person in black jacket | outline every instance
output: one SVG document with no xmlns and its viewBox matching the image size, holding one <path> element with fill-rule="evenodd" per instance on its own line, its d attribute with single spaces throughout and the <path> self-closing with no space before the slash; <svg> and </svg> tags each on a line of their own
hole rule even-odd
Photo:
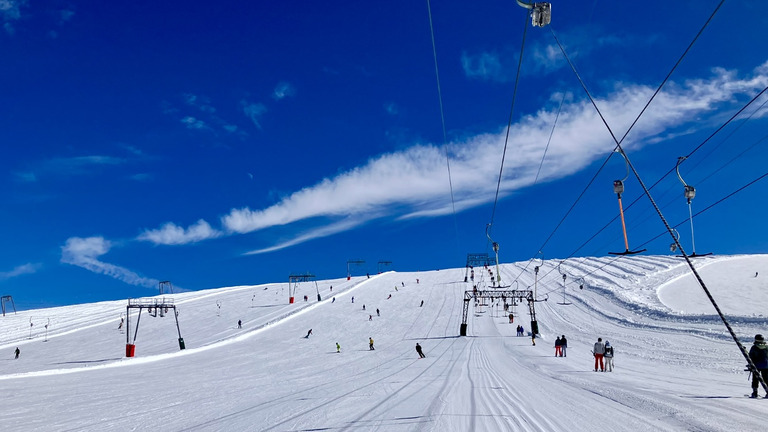
<svg viewBox="0 0 768 432">
<path fill-rule="evenodd" d="M 749 352 L 750 359 L 751 359 L 757 369 L 752 371 L 752 390 L 751 398 L 757 398 L 759 381 L 758 374 L 760 374 L 764 382 L 768 383 L 768 347 L 764 338 L 760 333 L 755 336 L 754 342 Z"/>
</svg>

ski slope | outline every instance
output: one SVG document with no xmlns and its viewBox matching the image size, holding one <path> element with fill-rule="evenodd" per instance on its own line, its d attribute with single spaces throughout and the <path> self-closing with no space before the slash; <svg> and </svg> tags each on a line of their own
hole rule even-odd
<svg viewBox="0 0 768 432">
<path fill-rule="evenodd" d="M 622 431 L 763 431 L 768 400 L 744 398 L 750 389 L 742 357 L 710 303 L 680 258 L 657 256 L 570 258 L 558 266 L 559 261 L 502 264 L 502 281 L 517 289 L 535 288 L 540 301 L 535 304 L 540 334 L 533 347 L 530 337 L 515 336 L 517 323 L 531 330 L 526 304 L 515 306 L 515 322 L 511 325 L 501 305 L 470 305 L 467 337 L 459 337 L 464 294 L 473 285 L 464 282 L 465 269 L 405 273 L 390 272 L 375 276 L 300 283 L 294 304 L 288 304 L 288 283 L 233 287 L 166 295 L 174 300 L 186 349 L 180 351 L 174 316 L 154 317 L 143 314 L 136 337 L 136 357 L 125 358 L 126 330 L 118 328 L 127 300 L 17 312 L 0 318 L 0 422 L 4 431 L 124 431 L 158 429 L 176 431 L 582 431 L 605 430 Z M 717 302 L 748 349 L 755 333 L 768 333 L 768 255 L 698 257 L 695 262 Z M 611 342 L 616 351 L 614 373 L 594 372 L 591 349 L 598 336 Z M 567 357 L 554 357 L 553 339 L 563 334 L 569 339 Z M 489 272 L 475 268 L 475 285 L 490 288 Z M 419 360 L 414 348 L 418 341 L 427 357 Z M 376 350 L 368 350 L 368 337 L 374 338 Z M 12 357 L 16 346 L 22 351 L 19 360 Z M 133 311 L 130 332 L 135 331 L 136 315 Z M 537 280 L 533 265 L 541 265 Z M 565 289 L 560 271 L 567 275 Z"/>
</svg>

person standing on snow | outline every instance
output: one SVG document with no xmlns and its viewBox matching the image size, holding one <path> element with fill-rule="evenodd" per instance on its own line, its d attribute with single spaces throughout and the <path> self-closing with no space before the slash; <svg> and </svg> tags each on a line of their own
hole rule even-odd
<svg viewBox="0 0 768 432">
<path fill-rule="evenodd" d="M 380 316 L 380 312 L 378 308 L 376 310 L 377 316 Z"/>
<path fill-rule="evenodd" d="M 373 350 L 375 349 L 374 347 L 374 343 L 373 339 L 369 337 L 369 350 Z"/>
<path fill-rule="evenodd" d="M 338 342 L 336 343 L 337 353 L 340 353 L 340 348 L 341 348 L 339 343 Z"/>
<path fill-rule="evenodd" d="M 598 341 L 594 344 L 593 351 L 592 350 L 595 360 L 594 371 L 598 371 L 598 362 L 601 371 L 605 372 L 603 359 L 605 352 L 605 345 L 602 341 L 602 338 L 598 338 Z"/>
<path fill-rule="evenodd" d="M 562 357 L 562 343 L 560 338 L 559 335 L 556 339 L 555 344 L 555 356 L 558 357 L 558 356 Z"/>
<path fill-rule="evenodd" d="M 613 364 L 614 350 L 612 346 L 611 347 L 610 342 L 606 341 L 605 344 L 605 351 L 604 356 L 606 364 L 606 371 L 611 372 L 613 371 Z"/>
<path fill-rule="evenodd" d="M 756 371 L 752 370 L 752 390 L 751 398 L 757 398 L 758 394 L 758 387 L 759 381 L 758 374 L 762 375 L 763 381 L 768 383 L 768 347 L 764 338 L 760 333 L 755 335 L 753 346 L 750 349 L 749 356 L 757 369 Z"/>
<path fill-rule="evenodd" d="M 238 320 L 238 329 L 241 329 L 242 327 L 242 321 L 240 320 Z"/>
<path fill-rule="evenodd" d="M 15 359 L 18 359 L 20 354 L 20 351 L 18 347 L 15 350 Z"/>
<path fill-rule="evenodd" d="M 563 357 L 567 357 L 566 353 L 567 347 L 567 340 L 564 334 L 561 337 L 561 343 L 562 355 Z"/>
<path fill-rule="evenodd" d="M 421 300 L 420 307 L 423 307 L 424 302 L 425 301 Z"/>
<path fill-rule="evenodd" d="M 422 350 L 422 348 L 419 343 L 416 343 L 416 347 L 415 348 L 420 358 L 425 358 L 425 356 Z"/>
</svg>

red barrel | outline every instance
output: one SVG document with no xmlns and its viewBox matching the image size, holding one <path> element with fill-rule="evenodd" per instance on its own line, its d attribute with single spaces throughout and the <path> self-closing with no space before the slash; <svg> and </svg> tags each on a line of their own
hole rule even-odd
<svg viewBox="0 0 768 432">
<path fill-rule="evenodd" d="M 135 345 L 133 344 L 126 344 L 126 357 L 134 357 L 135 353 Z"/>
<path fill-rule="evenodd" d="M 295 298 L 293 297 L 289 297 L 289 304 L 293 304 L 295 300 Z"/>
</svg>

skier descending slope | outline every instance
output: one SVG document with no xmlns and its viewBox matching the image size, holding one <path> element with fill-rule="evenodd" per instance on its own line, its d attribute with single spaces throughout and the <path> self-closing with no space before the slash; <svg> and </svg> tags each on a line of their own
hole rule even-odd
<svg viewBox="0 0 768 432">
<path fill-rule="evenodd" d="M 422 348 L 419 343 L 416 343 L 416 347 L 415 348 L 420 358 L 425 358 L 425 356 L 422 350 Z"/>
</svg>

